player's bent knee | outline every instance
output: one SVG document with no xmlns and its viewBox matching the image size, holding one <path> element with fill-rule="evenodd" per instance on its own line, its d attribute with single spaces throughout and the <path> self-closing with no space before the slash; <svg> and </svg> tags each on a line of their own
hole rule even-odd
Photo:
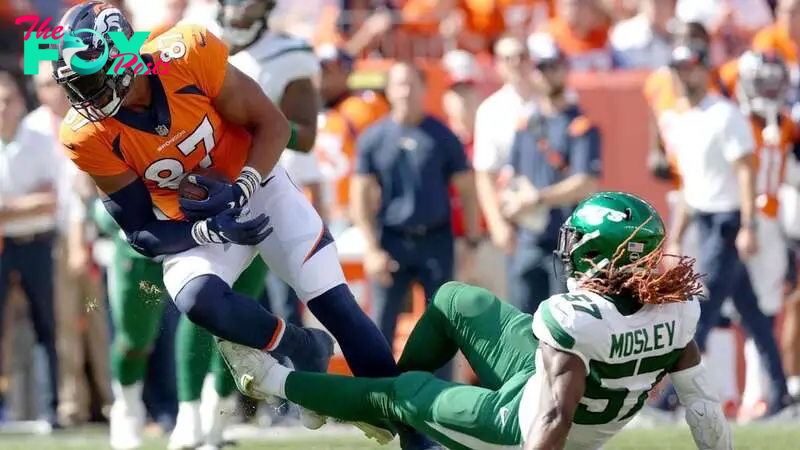
<svg viewBox="0 0 800 450">
<path fill-rule="evenodd" d="M 175 297 L 174 300 L 176 306 L 181 313 L 186 314 L 189 319 L 197 323 L 193 316 L 197 311 L 196 305 L 207 304 L 220 301 L 228 295 L 232 289 L 219 276 L 208 274 L 196 277 L 188 281 Z"/>
<path fill-rule="evenodd" d="M 482 288 L 455 281 L 451 281 L 442 285 L 436 293 L 432 302 L 435 307 L 443 312 L 447 317 L 456 316 L 462 316 L 473 317 L 478 315 L 490 308 L 493 304 L 500 301 L 492 293 Z"/>
</svg>

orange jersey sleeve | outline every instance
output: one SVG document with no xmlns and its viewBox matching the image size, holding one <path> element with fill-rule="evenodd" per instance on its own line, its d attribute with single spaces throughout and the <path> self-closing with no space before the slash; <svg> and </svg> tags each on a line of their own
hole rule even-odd
<svg viewBox="0 0 800 450">
<path fill-rule="evenodd" d="M 123 159 L 113 151 L 113 141 L 109 141 L 104 132 L 104 124 L 90 122 L 74 110 L 70 110 L 62 122 L 59 131 L 59 139 L 69 157 L 79 169 L 91 176 L 105 177 L 119 175 L 131 169 Z"/>
<path fill-rule="evenodd" d="M 723 64 L 717 71 L 718 79 L 727 91 L 729 95 L 733 96 L 734 94 L 739 75 L 738 68 L 738 59 L 734 59 Z"/>
<path fill-rule="evenodd" d="M 219 93 L 224 82 L 227 69 L 228 49 L 225 43 L 205 28 L 197 25 L 178 25 L 161 33 L 142 47 L 141 53 L 149 53 L 167 63 L 170 70 L 184 71 L 192 76 L 197 86 L 210 98 L 215 98 Z"/>
</svg>

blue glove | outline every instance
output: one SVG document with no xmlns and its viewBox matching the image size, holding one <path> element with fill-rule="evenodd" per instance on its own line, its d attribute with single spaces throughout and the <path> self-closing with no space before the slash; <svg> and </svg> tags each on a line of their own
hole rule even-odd
<svg viewBox="0 0 800 450">
<path fill-rule="evenodd" d="M 251 219 L 243 219 L 239 217 L 242 212 L 242 208 L 233 208 L 225 210 L 213 217 L 195 222 L 192 228 L 192 236 L 199 245 L 212 244 L 220 244 L 231 243 L 248 246 L 254 246 L 261 242 L 275 230 L 270 225 L 270 218 L 263 214 Z"/>
<path fill-rule="evenodd" d="M 204 200 L 193 200 L 181 197 L 179 201 L 181 209 L 188 220 L 192 221 L 215 217 L 226 210 L 244 207 L 248 200 L 248 197 L 238 183 L 232 184 L 226 181 L 220 181 L 200 175 L 189 175 L 190 181 L 206 189 L 208 193 L 208 197 Z"/>
</svg>

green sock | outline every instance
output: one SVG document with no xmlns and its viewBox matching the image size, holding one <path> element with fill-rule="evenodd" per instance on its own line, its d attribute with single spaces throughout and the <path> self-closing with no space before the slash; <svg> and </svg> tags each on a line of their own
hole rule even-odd
<svg viewBox="0 0 800 450">
<path fill-rule="evenodd" d="M 357 421 L 374 423 L 383 419 L 398 420 L 398 414 L 394 405 L 392 391 L 396 378 L 360 378 L 294 371 L 289 374 L 285 388 L 286 397 L 289 401 L 320 414 L 348 421 Z"/>
<path fill-rule="evenodd" d="M 176 356 L 176 363 L 178 398 L 180 402 L 198 401 L 201 397 L 204 380 L 209 368 L 214 347 L 213 336 L 204 329 L 191 322 L 186 316 L 182 316 L 178 325 L 175 350 Z"/>
<path fill-rule="evenodd" d="M 122 386 L 128 386 L 143 380 L 145 376 L 149 352 L 146 350 L 137 352 L 137 351 L 123 348 L 125 345 L 116 341 L 111 345 L 110 359 L 113 378 L 119 382 Z"/>
<path fill-rule="evenodd" d="M 219 351 L 215 346 L 213 350 L 212 361 L 212 372 L 214 375 L 215 385 L 215 389 L 218 395 L 222 398 L 226 398 L 233 394 L 236 388 L 234 379 L 223 359 Z"/>
</svg>

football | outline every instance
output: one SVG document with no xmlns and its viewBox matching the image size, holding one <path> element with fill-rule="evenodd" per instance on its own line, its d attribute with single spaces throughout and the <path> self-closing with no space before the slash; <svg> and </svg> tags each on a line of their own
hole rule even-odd
<svg viewBox="0 0 800 450">
<path fill-rule="evenodd" d="M 180 197 L 191 200 L 204 200 L 208 198 L 208 193 L 205 187 L 199 185 L 191 181 L 189 175 L 200 175 L 222 181 L 228 179 L 223 175 L 213 169 L 197 169 L 192 172 L 183 178 L 180 183 L 178 189 Z"/>
</svg>

